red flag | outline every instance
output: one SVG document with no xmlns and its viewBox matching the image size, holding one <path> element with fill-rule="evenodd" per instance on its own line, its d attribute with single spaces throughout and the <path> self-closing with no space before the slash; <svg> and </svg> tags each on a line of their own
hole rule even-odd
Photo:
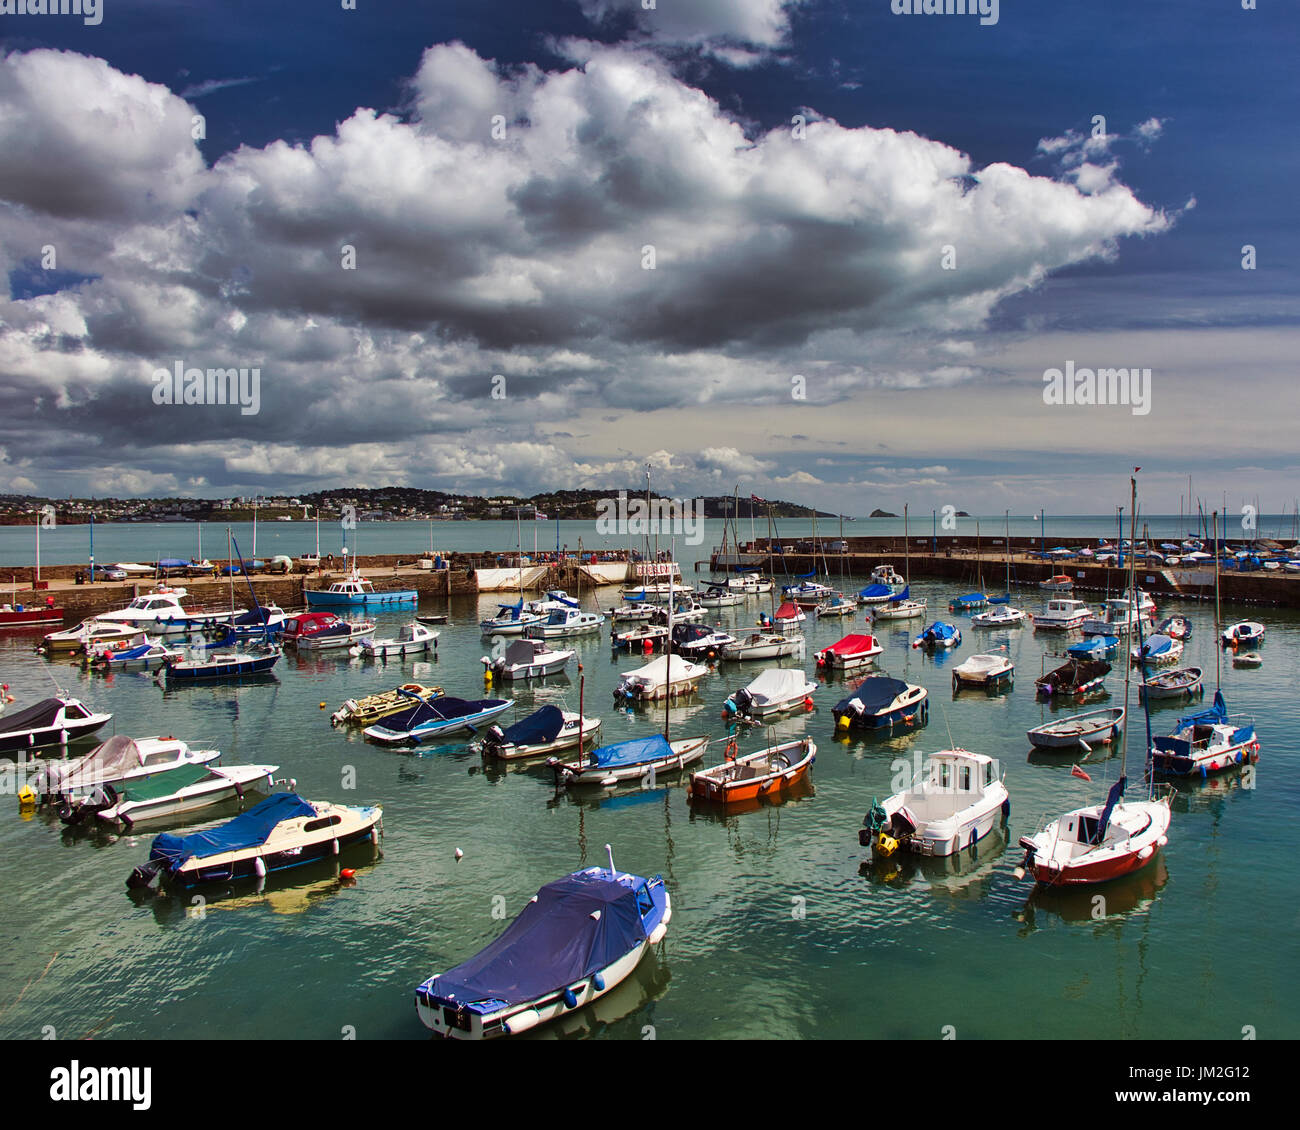
<svg viewBox="0 0 1300 1130">
<path fill-rule="evenodd" d="M 1087 781 L 1091 782 L 1092 778 L 1076 764 L 1072 766 L 1071 772 L 1071 776 L 1080 778 Z"/>
<path fill-rule="evenodd" d="M 751 494 L 751 500 L 758 503 L 763 503 L 766 501 L 756 496 L 758 495 Z"/>
</svg>

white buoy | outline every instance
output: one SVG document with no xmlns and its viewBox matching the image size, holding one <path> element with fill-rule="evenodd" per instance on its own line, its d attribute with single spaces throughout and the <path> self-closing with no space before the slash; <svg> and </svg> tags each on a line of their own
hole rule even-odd
<svg viewBox="0 0 1300 1130">
<path fill-rule="evenodd" d="M 454 855 L 457 862 L 459 862 L 461 858 L 463 858 L 464 853 L 458 846 L 455 850 Z"/>
</svg>

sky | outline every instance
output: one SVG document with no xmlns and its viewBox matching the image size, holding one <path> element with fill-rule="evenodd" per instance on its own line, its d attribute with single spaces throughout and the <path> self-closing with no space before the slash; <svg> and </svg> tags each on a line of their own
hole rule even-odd
<svg viewBox="0 0 1300 1130">
<path fill-rule="evenodd" d="M 224 497 L 394 484 L 488 495 L 579 488 L 653 488 L 668 496 L 751 493 L 850 514 L 952 507 L 972 513 L 1108 513 L 1127 500 L 1129 472 L 1139 465 L 1144 511 L 1178 513 L 1186 493 L 1280 511 L 1300 496 L 1295 429 L 1300 342 L 1297 107 L 1300 9 L 1274 0 L 984 4 L 983 14 L 911 12 L 908 0 L 282 0 L 278 3 L 103 0 L 77 14 L 35 13 L 0 3 L 0 397 L 0 494 Z M 206 381 L 207 370 L 246 369 L 242 385 Z M 1097 369 L 1122 370 L 1084 402 Z"/>
</svg>

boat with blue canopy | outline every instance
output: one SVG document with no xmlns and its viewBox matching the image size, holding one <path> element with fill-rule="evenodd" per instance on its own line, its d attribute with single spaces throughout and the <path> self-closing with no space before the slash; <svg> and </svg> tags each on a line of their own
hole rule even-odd
<svg viewBox="0 0 1300 1130">
<path fill-rule="evenodd" d="M 1102 635 L 1097 635 L 1070 645 L 1066 648 L 1066 654 L 1070 657 L 1095 660 L 1103 660 L 1109 657 L 1117 648 L 1119 641 L 1118 636 Z"/>
<path fill-rule="evenodd" d="M 861 603 L 872 604 L 883 603 L 889 600 L 895 593 L 892 585 L 875 583 L 862 588 L 857 594 L 857 600 Z"/>
<path fill-rule="evenodd" d="M 1152 770 L 1158 774 L 1185 776 L 1202 776 L 1249 762 L 1257 762 L 1260 749 L 1253 718 L 1245 715 L 1228 715 L 1223 694 L 1218 690 L 1211 707 L 1195 714 L 1178 719 L 1171 734 L 1153 738 L 1150 759 Z"/>
<path fill-rule="evenodd" d="M 638 780 L 664 773 L 676 773 L 688 765 L 702 758 L 711 739 L 706 735 L 670 741 L 661 733 L 599 747 L 574 762 L 565 763 L 554 757 L 547 762 L 555 774 L 557 788 L 588 785 L 612 786 L 627 781 Z"/>
<path fill-rule="evenodd" d="M 912 648 L 952 648 L 960 645 L 962 638 L 960 630 L 953 625 L 940 621 L 933 623 L 917 636 L 912 643 Z"/>
<path fill-rule="evenodd" d="M 955 597 L 950 602 L 950 611 L 965 611 L 986 606 L 988 602 L 987 596 L 981 592 L 974 592 Z"/>
<path fill-rule="evenodd" d="M 912 726 L 925 724 L 928 718 L 928 691 L 923 687 L 884 675 L 867 677 L 832 709 L 837 731 L 858 728 L 891 728 L 897 725 Z"/>
<path fill-rule="evenodd" d="M 134 869 L 126 882 L 129 888 L 147 888 L 163 881 L 186 887 L 208 882 L 265 877 L 268 873 L 302 865 L 322 858 L 337 857 L 346 846 L 366 840 L 377 844 L 382 831 L 382 809 L 378 806 L 349 806 L 305 799 L 294 792 L 275 794 L 249 810 L 216 827 L 180 836 L 164 832 L 154 839 L 147 862 Z"/>
<path fill-rule="evenodd" d="M 388 716 L 383 723 L 363 729 L 364 736 L 380 744 L 391 745 L 402 745 L 451 736 L 464 731 L 474 732 L 478 725 L 495 717 L 514 705 L 513 699 L 489 699 L 469 701 L 449 696 L 443 696 L 419 704 L 407 710 Z"/>
<path fill-rule="evenodd" d="M 415 991 L 416 1012 L 422 1023 L 440 1036 L 471 1040 L 518 1034 L 578 1009 L 611 991 L 631 974 L 648 950 L 665 936 L 671 916 L 671 901 L 661 875 L 648 878 L 617 871 L 608 844 L 609 868 L 590 867 L 543 886 L 501 935 L 468 961 L 424 981 Z"/>
</svg>

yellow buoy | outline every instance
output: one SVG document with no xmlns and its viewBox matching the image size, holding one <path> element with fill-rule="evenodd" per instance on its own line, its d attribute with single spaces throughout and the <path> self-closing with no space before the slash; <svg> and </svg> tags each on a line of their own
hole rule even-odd
<svg viewBox="0 0 1300 1130">
<path fill-rule="evenodd" d="M 18 793 L 18 797 L 20 808 L 28 808 L 35 807 L 38 799 L 35 790 L 29 785 L 25 785 Z"/>
<path fill-rule="evenodd" d="M 491 670 L 485 668 L 484 675 L 484 681 L 486 686 L 492 685 L 493 681 L 493 676 Z"/>
<path fill-rule="evenodd" d="M 898 850 L 899 844 L 897 840 L 880 831 L 878 834 L 875 846 L 877 853 L 886 858 L 890 857 Z"/>
<path fill-rule="evenodd" d="M 850 724 L 850 718 L 846 715 L 841 715 L 836 719 L 837 726 L 841 728 L 848 728 Z"/>
</svg>

